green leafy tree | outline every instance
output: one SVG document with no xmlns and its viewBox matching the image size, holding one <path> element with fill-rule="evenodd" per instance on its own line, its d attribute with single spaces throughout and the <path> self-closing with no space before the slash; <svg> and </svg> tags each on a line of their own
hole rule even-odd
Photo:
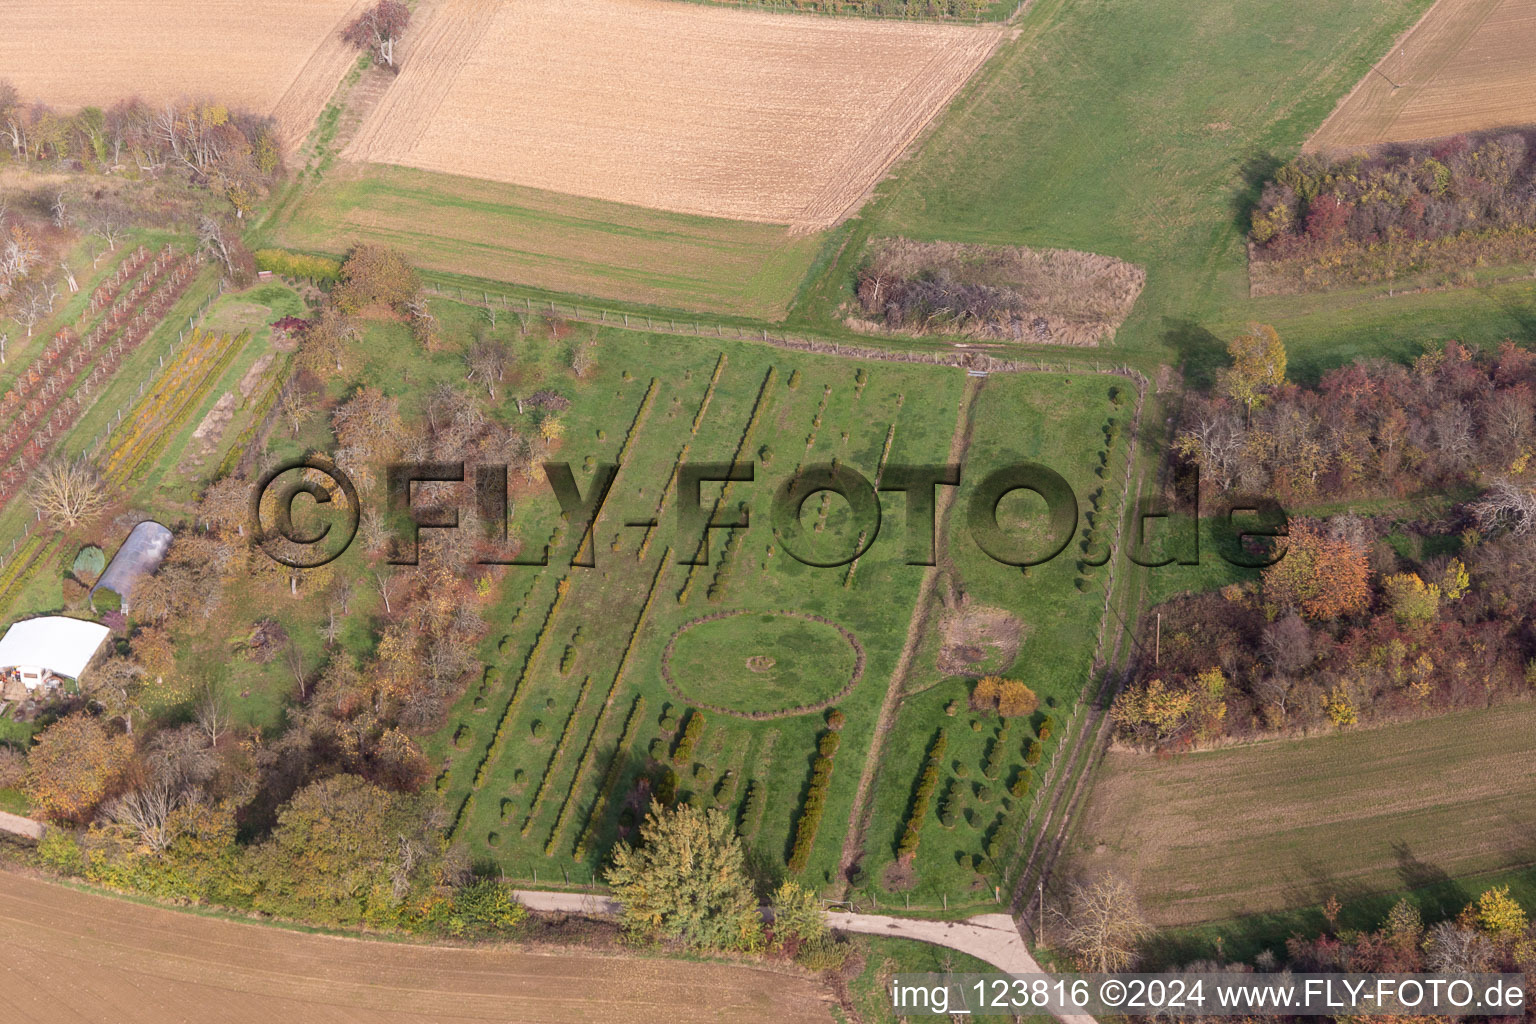
<svg viewBox="0 0 1536 1024">
<path fill-rule="evenodd" d="M 755 949 L 761 945 L 762 927 L 757 900 L 747 871 L 743 849 L 727 817 L 718 811 L 683 807 L 651 812 L 640 829 L 640 845 L 620 844 L 605 877 L 623 908 L 621 925 L 633 935 L 679 940 L 703 949 Z"/>
<path fill-rule="evenodd" d="M 784 881 L 773 894 L 773 942 L 780 947 L 818 941 L 828 934 L 824 911 L 815 892 L 793 881 Z"/>
<path fill-rule="evenodd" d="M 256 852 L 255 869 L 260 883 L 254 899 L 257 908 L 272 913 L 345 924 L 364 922 L 383 927 L 398 925 L 407 896 L 424 881 L 431 851 L 421 835 L 420 819 L 410 804 L 354 775 L 338 775 L 306 786 L 283 807 L 271 836 Z"/>
<path fill-rule="evenodd" d="M 1261 403 L 1267 393 L 1284 385 L 1287 366 L 1287 354 L 1283 343 L 1273 327 L 1263 324 L 1254 324 L 1248 332 L 1233 339 L 1228 345 L 1228 352 L 1234 363 L 1225 373 L 1224 385 L 1228 394 L 1251 412 L 1254 406 Z"/>
</svg>

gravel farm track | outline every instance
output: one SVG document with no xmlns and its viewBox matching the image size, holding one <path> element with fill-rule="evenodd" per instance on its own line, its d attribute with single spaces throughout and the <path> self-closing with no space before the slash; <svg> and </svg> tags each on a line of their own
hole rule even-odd
<svg viewBox="0 0 1536 1024">
<path fill-rule="evenodd" d="M 1366 74 L 1307 143 L 1308 150 L 1331 150 L 1440 137 L 1461 132 L 1486 130 L 1536 123 L 1536 0 L 1441 0 Z"/>
<path fill-rule="evenodd" d="M 417 10 L 400 76 L 365 121 L 345 155 L 350 160 L 401 165 L 683 213 L 818 228 L 833 224 L 859 205 L 871 188 L 988 57 L 1007 31 L 1003 28 L 795 16 L 653 0 L 426 0 Z"/>
<path fill-rule="evenodd" d="M 580 950 L 437 946 L 338 938 L 201 916 L 115 899 L 0 870 L 0 1018 L 10 1024 L 69 1024 L 101 1021 L 109 1007 L 115 1024 L 210 1020 L 239 1024 L 288 1020 L 312 1024 L 460 1024 L 493 1021 L 545 1024 L 599 1020 L 670 1024 L 686 1019 L 734 1024 L 831 1022 L 830 992 L 813 979 L 754 967 L 602 954 Z"/>
<path fill-rule="evenodd" d="M 339 37 L 342 27 L 367 5 L 368 0 L 264 0 L 260 4 L 201 0 L 5 0 L 0 18 L 0 76 L 10 80 L 24 97 L 70 111 L 86 105 L 105 107 L 134 95 L 152 103 L 205 97 L 225 105 L 274 116 L 280 124 L 284 146 L 290 150 L 303 140 L 358 54 Z"/>
</svg>

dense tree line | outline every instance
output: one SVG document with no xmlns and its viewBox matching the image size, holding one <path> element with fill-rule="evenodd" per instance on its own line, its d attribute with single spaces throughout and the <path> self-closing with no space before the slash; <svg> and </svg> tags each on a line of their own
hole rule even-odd
<svg viewBox="0 0 1536 1024">
<path fill-rule="evenodd" d="M 1223 375 L 1223 393 L 1190 397 L 1172 457 L 1199 465 L 1207 501 L 1220 505 L 1246 495 L 1271 495 L 1288 504 L 1462 493 L 1463 502 L 1417 521 L 1390 515 L 1293 516 L 1271 551 L 1280 557 L 1253 581 L 1173 600 L 1160 608 L 1160 642 L 1145 624 L 1139 676 L 1117 699 L 1113 713 L 1123 740 L 1165 748 L 1275 730 L 1349 726 L 1374 718 L 1415 716 L 1528 691 L 1536 679 L 1530 612 L 1536 603 L 1536 495 L 1532 489 L 1534 356 L 1513 344 L 1482 354 L 1455 344 L 1424 354 L 1410 368 L 1375 360 L 1332 371 L 1315 390 L 1284 383 L 1283 349 L 1234 343 L 1234 366 Z"/>
<path fill-rule="evenodd" d="M 250 210 L 260 191 L 284 171 L 276 124 L 271 118 L 237 110 L 209 99 L 191 99 L 154 104 L 132 97 L 105 108 L 89 106 L 73 114 L 59 113 L 44 103 L 24 100 L 13 86 L 0 79 L 0 150 L 18 163 L 40 163 L 98 173 L 152 176 L 175 172 L 221 191 L 242 214 Z"/>
<path fill-rule="evenodd" d="M 1405 898 L 1396 903 L 1376 929 L 1355 929 L 1341 926 L 1340 919 L 1346 909 L 1333 897 L 1323 907 L 1326 930 L 1313 937 L 1297 935 L 1287 940 L 1283 961 L 1269 950 L 1257 956 L 1255 966 L 1268 972 L 1283 967 L 1298 972 L 1426 973 L 1459 975 L 1482 972 L 1521 973 L 1536 967 L 1536 933 L 1523 906 L 1511 895 L 1509 885 L 1487 889 L 1452 916 L 1427 926 L 1419 907 Z"/>
<path fill-rule="evenodd" d="M 1279 257 L 1319 251 L 1338 244 L 1367 245 L 1399 235 L 1409 239 L 1436 239 L 1467 230 L 1536 226 L 1536 154 L 1526 134 L 1510 133 L 1474 140 L 1460 135 L 1437 143 L 1391 148 L 1376 154 L 1334 159 L 1318 154 L 1305 154 L 1281 167 L 1264 191 L 1253 217 L 1252 239 L 1268 255 Z"/>
<path fill-rule="evenodd" d="M 1487 262 L 1513 262 L 1529 259 L 1536 246 L 1536 152 L 1531 133 L 1513 132 L 1478 138 L 1459 136 L 1433 143 L 1389 147 L 1374 153 L 1337 158 L 1307 153 L 1282 166 L 1265 187 L 1253 215 L 1250 237 L 1258 263 L 1299 265 L 1304 278 L 1323 285 L 1383 279 L 1418 270 L 1445 270 Z M 1256 266 L 1256 284 L 1267 287 L 1267 267 Z"/>
<path fill-rule="evenodd" d="M 1265 493 L 1285 502 L 1416 494 L 1490 483 L 1500 477 L 1524 475 L 1536 450 L 1536 353 L 1508 342 L 1495 352 L 1478 352 L 1453 342 L 1424 354 L 1407 366 L 1375 358 L 1329 371 L 1314 389 L 1284 383 L 1284 352 L 1266 362 L 1236 358 L 1215 392 L 1188 396 L 1176 443 L 1176 455 L 1199 465 L 1207 492 Z"/>
</svg>

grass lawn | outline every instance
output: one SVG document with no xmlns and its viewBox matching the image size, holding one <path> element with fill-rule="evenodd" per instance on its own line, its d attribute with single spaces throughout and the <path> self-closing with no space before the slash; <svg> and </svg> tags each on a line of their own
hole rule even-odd
<svg viewBox="0 0 1536 1024">
<path fill-rule="evenodd" d="M 676 214 L 467 178 L 401 168 L 369 165 L 333 170 L 286 208 L 273 233 L 279 243 L 301 249 L 339 253 L 360 240 L 393 245 L 424 269 L 518 283 L 552 291 L 693 311 L 710 310 L 776 320 L 784 315 L 823 244 L 820 235 L 792 235 L 785 227 Z"/>
<path fill-rule="evenodd" d="M 781 613 L 766 612 L 696 623 L 677 634 L 667 663 L 679 688 L 692 699 L 745 712 L 775 712 L 832 699 L 853 679 L 859 652 L 831 625 Z"/>
<path fill-rule="evenodd" d="M 1077 534 L 1062 556 L 1027 571 L 997 563 L 976 545 L 962 515 L 956 513 L 940 562 L 941 606 L 931 610 L 931 627 L 917 653 L 897 727 L 890 737 L 874 798 L 876 806 L 863 862 L 867 881 L 884 889 L 883 901 L 907 892 L 914 905 L 992 903 L 994 887 L 1011 864 L 1022 815 L 1044 768 L 1027 765 L 1025 757 L 1047 715 L 1054 719 L 1054 735 L 1042 745 L 1042 755 L 1052 752 L 1087 682 L 1104 600 L 1102 569 L 1080 567 L 1082 560 L 1096 560 L 1118 503 L 1127 445 L 1122 438 L 1110 448 L 1108 465 L 1101 463 L 1109 420 L 1128 425 L 1132 405 L 1125 397 L 1118 408 L 1108 395 L 1119 379 L 1084 375 L 1021 375 L 989 377 L 975 407 L 969 465 L 980 467 L 1033 461 L 1059 471 L 1073 488 L 1080 506 Z M 926 752 L 940 727 L 946 730 L 947 746 L 940 783 L 925 816 L 912 882 L 885 878 L 907 820 Z M 975 715 L 967 706 L 972 679 L 989 671 L 1023 680 L 1039 697 L 1040 709 L 1000 734 L 1000 719 Z M 1043 503 L 1031 495 L 1028 504 L 999 506 L 1000 520 L 1043 511 Z M 1002 640 L 990 646 L 967 635 L 990 617 L 1002 623 L 991 635 Z M 998 856 L 979 871 L 961 863 L 961 857 L 981 858 L 996 839 Z M 962 809 L 952 827 L 940 823 L 938 810 L 951 799 Z M 1007 791 L 1022 776 L 1027 796 L 1021 801 Z M 1002 747 L 990 776 L 983 769 L 994 746 Z M 1043 531 L 1033 526 L 1024 535 L 1043 545 Z M 957 513 L 965 511 L 970 491 L 962 486 Z M 1087 553 L 1090 521 L 1101 523 Z M 982 658 L 972 666 L 959 666 L 973 651 Z M 980 469 L 973 469 L 971 484 L 979 483 Z"/>
<path fill-rule="evenodd" d="M 1108 754 L 1068 854 L 1073 871 L 1115 870 L 1133 881 L 1153 921 L 1167 926 L 1323 904 L 1331 894 L 1348 904 L 1366 897 L 1435 885 L 1450 879 L 1532 863 L 1530 837 L 1536 825 L 1536 770 L 1532 770 L 1536 705 L 1527 703 L 1455 713 L 1407 724 L 1293 740 L 1278 740 L 1169 758 L 1118 752 Z"/>
</svg>

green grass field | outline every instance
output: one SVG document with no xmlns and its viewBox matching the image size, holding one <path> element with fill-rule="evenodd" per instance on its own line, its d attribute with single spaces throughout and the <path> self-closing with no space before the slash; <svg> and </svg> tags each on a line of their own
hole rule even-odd
<svg viewBox="0 0 1536 1024">
<path fill-rule="evenodd" d="M 718 705 L 744 713 L 772 713 L 830 700 L 854 679 L 858 651 L 830 625 L 780 613 L 766 612 L 690 624 L 677 634 L 666 663 L 679 690 L 698 702 Z"/>
<path fill-rule="evenodd" d="M 1276 8 L 1241 0 L 1226 3 L 1039 0 L 1019 20 L 1020 32 L 968 86 L 911 160 L 898 168 L 847 232 L 847 244 L 807 291 L 791 320 L 834 328 L 839 306 L 851 298 L 852 272 L 868 238 L 897 234 L 923 239 L 1062 247 L 1111 255 L 1147 267 L 1147 287 L 1113 344 L 1113 351 L 1146 364 L 1171 363 L 1197 383 L 1224 359 L 1225 336 L 1254 318 L 1275 323 L 1291 350 L 1293 373 L 1304 379 L 1361 355 L 1415 355 L 1424 344 L 1453 337 L 1481 343 L 1536 336 L 1536 283 L 1527 282 L 1386 299 L 1364 294 L 1249 300 L 1244 245 L 1248 208 L 1264 178 L 1295 152 L 1346 91 L 1428 5 L 1427 0 L 1390 0 L 1365 6 L 1309 0 Z"/>
<path fill-rule="evenodd" d="M 738 822 L 756 862 L 769 878 L 782 873 L 830 698 L 846 716 L 827 805 L 803 880 L 820 887 L 832 882 L 874 721 L 906 637 L 925 569 L 907 564 L 905 501 L 887 496 L 877 541 L 850 567 L 814 568 L 791 558 L 770 516 L 773 491 L 805 465 L 835 460 L 874 479 L 884 465 L 945 462 L 965 406 L 966 376 L 957 369 L 793 353 L 755 344 L 582 327 L 558 340 L 540 326 L 524 337 L 515 319 L 490 326 L 479 311 L 455 301 L 433 301 L 450 338 L 489 330 L 513 345 L 517 368 L 494 414 L 522 430 L 535 429 L 535 414 L 518 415 L 511 396 L 549 387 L 573 398 L 555 457 L 569 461 L 585 489 L 598 463 L 622 457 L 622 469 L 590 539 L 591 569 L 569 564 L 579 538 L 565 529 L 543 480 L 517 481 L 513 533 L 531 554 L 555 539 L 548 569 L 510 568 L 484 611 L 491 628 L 481 655 L 486 669 L 424 746 L 439 773 L 437 787 L 473 857 L 523 880 L 587 880 L 635 814 L 625 797 L 637 775 L 671 769 L 680 797 L 722 808 Z M 1112 377 L 994 376 L 983 389 L 975 414 L 989 431 L 975 458 L 1058 458 L 1085 501 L 1094 487 Z M 1039 592 L 1055 594 L 1048 609 L 1030 617 L 1028 656 L 1071 648 L 1069 660 L 1036 685 L 1074 702 L 1103 594 L 1074 590 L 1075 561 L 1037 569 Z M 403 397 L 408 416 L 437 381 L 464 384 L 456 352 L 420 353 L 399 324 L 378 323 L 338 383 L 367 380 Z M 679 564 L 699 541 L 678 536 L 676 462 L 755 461 L 756 480 L 732 484 L 720 515 L 751 509 L 748 529 L 711 531 L 709 565 Z M 841 499 L 815 497 L 802 508 L 803 544 L 821 554 L 853 551 L 862 531 Z M 1010 593 L 1018 570 L 1003 568 L 989 578 L 970 536 L 956 527 L 947 547 L 973 577 L 964 584 L 989 601 L 1029 604 Z M 676 752 L 690 699 L 728 709 L 704 709 L 697 745 L 684 756 Z M 596 344 L 596 368 L 575 383 L 567 365 L 574 344 Z M 879 804 L 873 835 L 888 836 L 905 813 L 899 798 Z M 275 438 L 278 453 L 329 443 L 312 423 L 295 438 Z M 837 629 L 784 611 L 826 619 L 855 638 L 865 660 L 859 682 L 844 694 L 857 654 Z M 885 759 L 901 789 L 921 762 Z M 661 675 L 662 654 L 674 634 L 673 687 Z M 1053 423 L 1052 408 L 1066 393 L 1077 413 Z M 941 681 L 927 664 L 915 673 L 923 688 Z M 706 509 L 721 496 L 720 484 L 703 484 Z M 1023 767 L 1024 732 L 1006 763 Z M 921 897 L 937 904 L 947 881 L 937 881 Z M 1018 404 L 1033 403 L 1038 418 L 1024 424 Z M 653 529 L 626 525 L 651 518 Z"/>
<path fill-rule="evenodd" d="M 522 284 L 549 291 L 691 311 L 710 310 L 772 320 L 781 318 L 795 297 L 822 244 L 820 235 L 791 235 L 784 227 L 676 214 L 423 171 L 373 165 L 339 169 L 312 185 L 285 211 L 274 233 L 281 245 L 339 254 L 360 240 L 396 246 L 423 269 Z"/>
<path fill-rule="evenodd" d="M 1319 905 L 1333 894 L 1346 904 L 1373 895 L 1434 886 L 1456 878 L 1531 864 L 1536 774 L 1531 768 L 1536 705 L 1518 704 L 1361 731 L 1268 742 L 1165 759 L 1140 754 L 1111 753 L 1104 763 L 1069 853 L 1073 871 L 1116 870 L 1132 880 L 1155 923 L 1177 925 Z"/>
</svg>

